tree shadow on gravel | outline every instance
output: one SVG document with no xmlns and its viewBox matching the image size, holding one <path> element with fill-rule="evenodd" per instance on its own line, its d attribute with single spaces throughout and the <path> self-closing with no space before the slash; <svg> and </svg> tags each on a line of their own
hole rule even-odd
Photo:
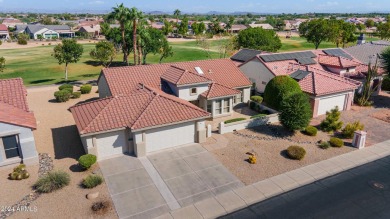
<svg viewBox="0 0 390 219">
<path fill-rule="evenodd" d="M 72 158 L 77 160 L 81 155 L 85 154 L 83 146 L 76 126 L 74 125 L 70 125 L 72 126 L 67 126 L 56 128 L 51 129 L 52 133 L 53 143 L 54 147 L 55 159 Z"/>
</svg>

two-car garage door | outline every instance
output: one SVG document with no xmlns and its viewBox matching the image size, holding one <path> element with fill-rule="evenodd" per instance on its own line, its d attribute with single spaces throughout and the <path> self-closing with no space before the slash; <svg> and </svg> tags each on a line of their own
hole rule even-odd
<svg viewBox="0 0 390 219">
<path fill-rule="evenodd" d="M 346 100 L 347 95 L 344 92 L 344 94 L 332 96 L 324 97 L 319 100 L 318 113 L 318 115 L 322 115 L 326 114 L 327 111 L 329 111 L 337 106 L 340 111 L 345 110 Z"/>
<path fill-rule="evenodd" d="M 146 146 L 146 153 L 151 152 L 173 147 L 186 144 L 193 143 L 195 142 L 195 122 L 186 123 L 168 126 L 154 129 L 146 131 L 146 140 L 145 138 Z"/>
</svg>

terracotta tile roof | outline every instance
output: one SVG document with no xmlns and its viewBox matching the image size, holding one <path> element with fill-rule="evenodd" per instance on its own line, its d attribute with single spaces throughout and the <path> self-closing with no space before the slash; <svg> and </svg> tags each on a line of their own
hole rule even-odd
<svg viewBox="0 0 390 219">
<path fill-rule="evenodd" d="M 207 99 L 215 98 L 218 97 L 233 96 L 241 93 L 240 92 L 240 91 L 227 87 L 217 83 L 212 83 L 211 85 L 210 83 L 208 90 L 202 93 L 201 96 L 205 97 Z"/>
<path fill-rule="evenodd" d="M 27 92 L 24 86 L 21 78 L 16 78 L 12 79 L 8 79 L 0 80 L 0 122 L 2 122 L 16 125 L 35 129 L 37 125 L 36 126 L 36 121 L 33 113 L 29 111 L 27 100 Z"/>
<path fill-rule="evenodd" d="M 189 71 L 175 66 L 170 66 L 164 73 L 161 77 L 163 79 L 173 84 L 178 85 L 185 85 L 201 83 L 209 83 L 212 81 L 211 80 L 203 76 Z"/>
<path fill-rule="evenodd" d="M 0 31 L 7 31 L 8 33 L 8 29 L 6 25 L 2 24 L 0 24 Z"/>
<path fill-rule="evenodd" d="M 206 118 L 210 117 L 209 113 L 185 101 L 173 96 L 164 93 L 157 89 L 146 86 L 142 89 L 139 88 L 131 94 L 105 98 L 90 102 L 77 105 L 70 108 L 77 125 L 80 134 L 85 134 L 108 131 L 123 128 L 128 128 L 135 130 L 162 125 L 166 125 L 174 123 L 187 121 L 195 119 Z"/>
<path fill-rule="evenodd" d="M 355 67 L 361 65 L 361 63 L 356 61 L 352 60 L 339 56 L 323 55 L 319 55 L 318 60 L 318 62 L 322 65 L 328 66 L 332 67 L 343 68 Z"/>
<path fill-rule="evenodd" d="M 146 84 L 154 88 L 160 88 L 161 81 L 161 77 L 171 66 L 175 66 L 179 68 L 184 69 L 191 72 L 195 71 L 195 67 L 199 67 L 205 73 L 201 76 L 208 78 L 210 80 L 231 88 L 240 87 L 251 86 L 252 83 L 249 80 L 230 59 L 217 59 L 213 60 L 207 60 L 186 62 L 182 62 L 166 64 L 142 65 L 140 66 L 116 67 L 103 69 L 100 77 L 104 76 L 106 79 L 112 95 L 129 94 L 138 88 L 138 84 L 141 83 Z"/>
<path fill-rule="evenodd" d="M 304 92 L 315 95 L 322 95 L 334 93 L 351 90 L 355 90 L 360 84 L 360 82 L 344 77 L 319 69 L 310 66 L 306 66 L 306 71 L 311 72 L 311 73 L 301 80 L 299 82 L 301 88 Z"/>
</svg>

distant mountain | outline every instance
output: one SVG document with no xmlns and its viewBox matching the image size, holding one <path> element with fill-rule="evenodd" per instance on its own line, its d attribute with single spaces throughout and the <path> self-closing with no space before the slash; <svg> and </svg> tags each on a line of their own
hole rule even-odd
<svg viewBox="0 0 390 219">
<path fill-rule="evenodd" d="M 158 11 L 147 11 L 149 12 L 145 12 L 145 14 L 154 15 L 159 15 L 170 14 L 168 12 Z"/>
</svg>

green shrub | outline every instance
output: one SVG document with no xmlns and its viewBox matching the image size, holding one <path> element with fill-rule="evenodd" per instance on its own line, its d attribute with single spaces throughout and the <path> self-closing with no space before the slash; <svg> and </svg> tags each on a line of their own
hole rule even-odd
<svg viewBox="0 0 390 219">
<path fill-rule="evenodd" d="M 62 188 L 70 183 L 70 178 L 69 174 L 63 171 L 51 171 L 46 175 L 39 179 L 34 185 L 34 186 L 38 192 L 43 193 L 49 193 Z"/>
<path fill-rule="evenodd" d="M 90 175 L 86 177 L 83 181 L 83 183 L 82 183 L 85 188 L 93 188 L 101 184 L 102 184 L 103 180 L 103 177 L 99 175 Z"/>
<path fill-rule="evenodd" d="M 57 102 L 65 102 L 69 100 L 72 95 L 72 94 L 69 90 L 65 89 L 62 90 L 58 91 L 57 90 L 54 94 L 54 96 Z"/>
<path fill-rule="evenodd" d="M 339 121 L 341 113 L 340 114 L 339 110 L 337 106 L 335 108 L 330 111 L 326 112 L 326 116 L 325 120 L 322 121 L 320 125 L 321 129 L 327 132 L 329 132 L 336 131 L 341 129 L 343 124 L 341 121 Z"/>
<path fill-rule="evenodd" d="M 323 149 L 327 149 L 331 146 L 329 142 L 325 141 L 321 141 L 319 145 L 320 148 Z"/>
<path fill-rule="evenodd" d="M 25 164 L 20 164 L 20 165 L 13 169 L 13 172 L 9 174 L 9 179 L 14 180 L 20 180 L 29 178 L 30 175 L 29 174 L 26 169 L 26 168 Z"/>
<path fill-rule="evenodd" d="M 298 160 L 302 160 L 306 154 L 306 153 L 305 149 L 299 146 L 291 146 L 287 148 L 287 155 L 292 159 Z"/>
<path fill-rule="evenodd" d="M 299 130 L 303 130 L 309 124 L 312 117 L 312 113 L 311 106 L 309 101 L 309 97 L 304 93 L 300 92 L 301 93 L 295 93 L 282 100 L 280 112 L 279 116 L 279 120 L 284 127 L 291 131 Z"/>
<path fill-rule="evenodd" d="M 251 96 L 251 98 L 250 99 L 255 102 L 261 104 L 263 100 L 264 99 L 260 96 Z"/>
<path fill-rule="evenodd" d="M 28 41 L 30 37 L 28 34 L 18 34 L 17 39 L 17 43 L 20 45 L 27 45 Z"/>
<path fill-rule="evenodd" d="M 75 99 L 77 99 L 81 97 L 81 92 L 73 92 L 72 94 L 72 98 Z"/>
<path fill-rule="evenodd" d="M 390 76 L 387 76 L 387 78 L 386 76 L 382 82 L 382 90 L 390 91 Z"/>
<path fill-rule="evenodd" d="M 80 165 L 81 166 L 85 169 L 89 169 L 92 165 L 96 163 L 97 159 L 95 155 L 89 154 L 85 154 L 87 155 L 82 155 L 79 159 L 78 161 Z"/>
<path fill-rule="evenodd" d="M 65 84 L 61 85 L 58 89 L 60 90 L 64 90 L 65 89 L 70 91 L 70 93 L 73 93 L 73 88 L 74 86 L 70 84 Z"/>
<path fill-rule="evenodd" d="M 332 137 L 329 142 L 332 147 L 340 147 L 344 146 L 344 143 L 342 139 L 334 137 Z"/>
<path fill-rule="evenodd" d="M 345 138 L 353 138 L 354 132 L 359 130 L 363 130 L 364 129 L 364 125 L 362 124 L 358 121 L 356 121 L 356 122 L 348 124 L 343 128 L 345 129 L 342 129 L 342 136 Z"/>
<path fill-rule="evenodd" d="M 92 89 L 92 85 L 88 84 L 84 84 L 86 85 L 82 85 L 80 88 L 81 95 L 82 94 L 88 94 L 90 93 Z"/>
<path fill-rule="evenodd" d="M 288 96 L 294 93 L 300 93 L 302 92 L 300 87 L 297 81 L 288 76 L 277 76 L 267 83 L 264 93 L 264 100 L 268 106 L 269 106 L 274 109 L 279 110 L 281 109 L 281 104 L 284 99 Z"/>
<path fill-rule="evenodd" d="M 267 114 L 259 114 L 252 116 L 249 118 L 254 119 L 259 118 L 263 118 L 267 116 Z"/>
<path fill-rule="evenodd" d="M 305 129 L 304 133 L 310 136 L 316 136 L 318 131 L 316 127 L 311 126 L 307 126 Z"/>
<path fill-rule="evenodd" d="M 236 119 L 232 119 L 224 121 L 225 124 L 233 123 L 236 122 L 246 120 L 246 118 L 234 118 Z"/>
</svg>

